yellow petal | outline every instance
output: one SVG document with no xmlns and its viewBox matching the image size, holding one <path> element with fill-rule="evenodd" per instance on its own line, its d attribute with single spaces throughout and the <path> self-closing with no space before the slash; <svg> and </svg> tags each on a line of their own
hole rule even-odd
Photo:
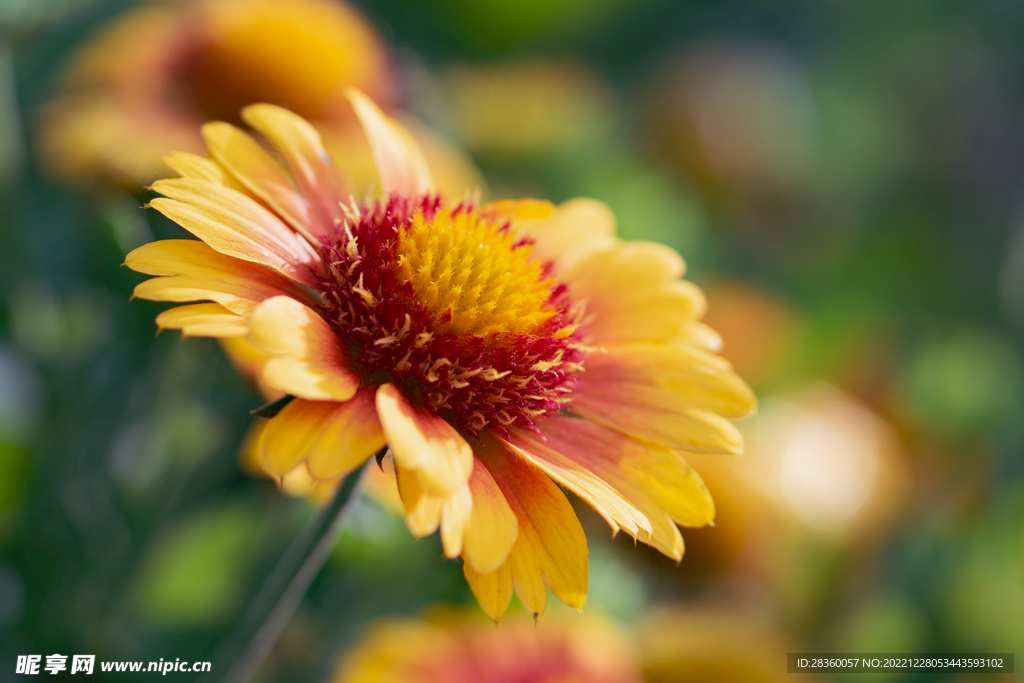
<svg viewBox="0 0 1024 683">
<path fill-rule="evenodd" d="M 621 291 L 614 295 L 578 295 L 587 300 L 587 330 L 596 345 L 606 345 L 645 341 L 667 343 L 678 342 L 687 338 L 693 318 L 704 311 L 704 297 L 700 290 L 691 283 L 683 281 L 668 281 L 656 287 L 645 288 L 636 287 L 630 292 Z M 608 282 L 614 282 L 620 287 L 627 287 L 625 282 L 608 273 Z"/>
<path fill-rule="evenodd" d="M 227 337 L 243 336 L 249 333 L 248 319 L 235 314 L 219 304 L 210 303 L 208 304 L 195 304 L 173 308 L 159 314 L 156 318 L 156 323 L 159 329 L 180 329 L 183 336 L 214 337 L 220 338 Z"/>
<path fill-rule="evenodd" d="M 675 251 L 658 244 L 639 242 L 621 243 L 593 252 L 563 275 L 576 297 L 587 301 L 587 330 L 596 344 L 603 345 L 641 341 L 676 342 L 685 336 L 690 322 L 703 315 L 707 302 L 700 289 L 691 283 L 678 280 L 684 269 L 683 261 Z"/>
<path fill-rule="evenodd" d="M 430 190 L 433 184 L 427 163 L 418 145 L 409 133 L 400 124 L 386 116 L 369 98 L 354 88 L 348 88 L 347 94 L 371 144 L 384 192 L 408 196 L 417 196 Z"/>
<path fill-rule="evenodd" d="M 602 516 L 616 533 L 620 528 L 635 538 L 642 532 L 649 535 L 651 531 L 650 521 L 619 492 L 589 469 L 570 459 L 549 446 L 544 439 L 528 431 L 514 430 L 509 447 L 560 484 L 576 494 Z"/>
<path fill-rule="evenodd" d="M 305 284 L 310 284 L 314 278 L 310 268 L 319 258 L 306 241 L 287 227 L 277 216 L 243 193 L 206 181 L 181 178 L 157 181 L 152 188 L 165 196 L 151 201 L 149 205 L 175 221 L 221 253 L 274 268 Z"/>
<path fill-rule="evenodd" d="M 421 538 L 431 534 L 439 528 L 444 501 L 443 497 L 430 495 L 424 491 L 415 472 L 402 468 L 396 461 L 395 466 L 398 491 L 405 511 L 404 520 L 410 532 L 417 538 Z"/>
<path fill-rule="evenodd" d="M 559 265 L 560 270 L 569 270 L 579 261 L 592 253 L 609 247 L 615 243 L 614 233 L 616 225 L 614 216 L 608 207 L 599 201 L 588 199 L 573 199 L 560 205 L 547 216 L 532 203 L 517 205 L 516 215 L 527 216 L 513 221 L 515 232 L 533 240 L 532 253 L 538 260 L 553 261 Z M 482 207 L 485 213 L 489 208 L 508 206 L 507 204 L 493 204 Z"/>
<path fill-rule="evenodd" d="M 525 221 L 545 219 L 550 218 L 558 209 L 549 201 L 530 198 L 522 198 L 520 199 L 506 199 L 489 202 L 481 208 L 481 213 L 493 215 L 497 219 L 517 221 Z"/>
<path fill-rule="evenodd" d="M 213 160 L 187 152 L 175 152 L 163 158 L 164 163 L 183 178 L 187 178 L 215 183 L 236 190 L 244 192 L 245 188 L 222 166 Z"/>
<path fill-rule="evenodd" d="M 515 592 L 525 609 L 537 619 L 545 613 L 547 602 L 547 586 L 544 580 L 542 561 L 537 557 L 531 540 L 536 538 L 535 530 L 527 524 L 521 541 L 517 540 L 510 554 L 508 562 L 512 575 L 512 581 Z"/>
<path fill-rule="evenodd" d="M 254 104 L 242 110 L 243 120 L 268 138 L 282 155 L 288 165 L 302 195 L 309 203 L 309 230 L 316 235 L 328 235 L 345 216 L 340 205 L 350 200 L 349 187 L 326 151 L 319 133 L 311 124 L 301 117 L 283 108 L 267 104 Z"/>
<path fill-rule="evenodd" d="M 617 394 L 608 394 L 598 391 L 579 391 L 574 397 L 572 408 L 574 413 L 644 441 L 674 449 L 708 453 L 738 454 L 742 452 L 743 444 L 742 436 L 733 424 L 716 413 L 691 407 L 675 400 L 669 391 L 659 396 L 650 396 L 648 392 L 630 390 Z"/>
<path fill-rule="evenodd" d="M 259 446 L 264 428 L 269 421 L 265 418 L 256 417 L 247 430 L 239 448 L 238 457 L 239 464 L 242 470 L 248 475 L 263 477 L 267 476 L 262 460 L 262 454 Z"/>
<path fill-rule="evenodd" d="M 668 557 L 678 562 L 682 559 L 685 549 L 684 539 L 672 518 L 664 511 L 643 496 L 637 496 L 635 502 L 640 509 L 644 510 L 652 524 L 652 532 L 649 538 L 640 537 L 639 540 L 649 545 Z"/>
<path fill-rule="evenodd" d="M 262 370 L 266 362 L 271 357 L 266 352 L 252 344 L 247 337 L 226 338 L 219 340 L 220 345 L 232 367 L 241 375 L 254 385 L 262 397 L 268 401 L 273 401 L 281 398 L 286 394 L 278 389 L 266 385 L 262 379 Z"/>
<path fill-rule="evenodd" d="M 378 389 L 376 397 L 377 410 L 389 445 L 400 468 L 415 471 L 425 491 L 431 495 L 444 496 L 455 492 L 468 481 L 473 465 L 473 451 L 455 429 L 442 419 L 425 410 L 414 407 L 394 384 L 384 384 Z"/>
<path fill-rule="evenodd" d="M 247 191 L 262 200 L 294 229 L 316 244 L 319 240 L 309 227 L 308 203 L 298 192 L 291 178 L 284 168 L 267 153 L 254 139 L 236 127 L 224 122 L 213 122 L 202 126 L 202 134 L 213 157 L 246 187 Z"/>
<path fill-rule="evenodd" d="M 716 511 L 711 496 L 700 477 L 677 453 L 666 448 L 640 443 L 620 433 L 585 420 L 569 418 L 552 418 L 540 422 L 538 427 L 544 435 L 548 447 L 600 477 L 640 510 L 651 523 L 651 533 L 637 537 L 675 560 L 682 559 L 683 539 L 674 523 L 695 527 L 710 524 Z"/>
<path fill-rule="evenodd" d="M 537 590 L 536 580 L 539 576 L 556 597 L 568 605 L 581 610 L 586 599 L 587 581 L 587 544 L 583 530 L 570 504 L 558 486 L 542 472 L 507 450 L 492 436 L 482 432 L 479 455 L 505 497 L 517 518 L 519 533 L 509 557 L 515 587 L 521 601 L 538 617 L 544 610 L 543 600 Z"/>
<path fill-rule="evenodd" d="M 318 479 L 334 479 L 346 474 L 356 466 L 385 447 L 386 443 L 376 412 L 372 388 L 359 391 L 350 399 L 340 404 L 322 425 L 320 437 L 314 449 L 307 452 L 306 461 L 311 474 Z"/>
<path fill-rule="evenodd" d="M 384 446 L 383 436 L 374 414 L 372 392 L 364 390 L 347 402 L 293 400 L 266 424 L 260 443 L 262 461 L 267 472 L 279 478 L 285 475 L 304 461 L 315 479 L 335 479 L 353 470 Z"/>
<path fill-rule="evenodd" d="M 720 357 L 701 349 L 684 345 L 646 344 L 633 344 L 613 347 L 592 353 L 587 357 L 586 372 L 580 375 L 579 393 L 601 396 L 613 396 L 625 403 L 655 406 L 691 406 L 711 411 L 730 418 L 739 418 L 749 414 L 756 408 L 756 399 L 751 389 L 732 369 L 729 363 Z"/>
<path fill-rule="evenodd" d="M 512 589 L 512 582 L 511 573 L 508 565 L 504 564 L 494 571 L 480 574 L 466 561 L 463 565 L 463 572 L 473 594 L 486 614 L 497 621 L 507 609 L 511 601 Z"/>
<path fill-rule="evenodd" d="M 250 341 L 273 356 L 263 366 L 262 376 L 267 385 L 298 397 L 314 400 L 346 401 L 354 395 L 360 383 L 359 378 L 349 367 L 338 337 L 326 322 L 312 310 L 294 299 L 281 296 L 265 300 L 253 312 L 250 319 Z"/>
<path fill-rule="evenodd" d="M 476 459 L 469 484 L 472 495 L 472 513 L 465 531 L 463 555 L 467 563 L 481 574 L 486 574 L 497 569 L 505 562 L 518 535 L 518 523 L 515 515 L 501 491 L 488 470 Z"/>
<path fill-rule="evenodd" d="M 468 483 L 443 500 L 440 522 L 440 533 L 444 555 L 449 558 L 457 557 L 462 553 L 464 535 L 473 507 L 473 500 Z"/>
<path fill-rule="evenodd" d="M 259 302 L 274 296 L 286 295 L 311 304 L 316 302 L 311 294 L 295 282 L 277 272 L 263 266 L 224 255 L 198 240 L 164 240 L 143 245 L 127 255 L 125 265 L 139 272 L 161 276 L 144 282 L 136 287 L 133 296 L 149 300 L 182 302 L 186 301 L 209 300 L 219 303 L 236 314 L 248 315 Z"/>
<path fill-rule="evenodd" d="M 705 349 L 716 353 L 722 349 L 723 343 L 720 335 L 714 330 L 705 324 L 695 321 L 689 321 L 678 341 L 683 344 Z"/>
</svg>

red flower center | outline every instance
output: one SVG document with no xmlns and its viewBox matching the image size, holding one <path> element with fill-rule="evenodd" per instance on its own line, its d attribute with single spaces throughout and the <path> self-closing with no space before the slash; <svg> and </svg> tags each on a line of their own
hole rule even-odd
<svg viewBox="0 0 1024 683">
<path fill-rule="evenodd" d="M 414 401 L 426 407 L 471 435 L 485 428 L 503 435 L 512 426 L 530 427 L 543 416 L 560 411 L 570 399 L 586 354 L 579 322 L 580 309 L 554 276 L 554 265 L 532 258 L 532 242 L 516 235 L 509 225 L 489 218 L 465 203 L 450 207 L 439 197 L 427 196 L 415 200 L 393 197 L 385 202 L 361 206 L 320 250 L 324 265 L 315 285 L 322 292 L 320 312 L 343 341 L 365 384 L 394 382 Z"/>
</svg>

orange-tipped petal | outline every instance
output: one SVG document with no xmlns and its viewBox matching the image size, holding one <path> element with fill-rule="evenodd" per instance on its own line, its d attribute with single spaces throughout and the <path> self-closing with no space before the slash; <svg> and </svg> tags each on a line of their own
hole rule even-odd
<svg viewBox="0 0 1024 683">
<path fill-rule="evenodd" d="M 327 323 L 310 308 L 292 298 L 280 296 L 263 301 L 253 312 L 250 319 L 250 341 L 272 355 L 262 369 L 263 381 L 268 385 L 295 396 L 312 400 L 346 401 L 354 395 L 360 383 L 359 377 L 350 369 L 339 339 Z"/>
<path fill-rule="evenodd" d="M 679 454 L 668 449 L 640 443 L 617 432 L 585 420 L 566 418 L 551 418 L 538 425 L 545 435 L 547 446 L 594 473 L 613 487 L 645 514 L 652 524 L 651 535 L 639 538 L 677 560 L 681 558 L 683 549 L 682 538 L 672 521 L 693 528 L 713 522 L 715 510 L 711 496 L 700 477 Z M 530 438 L 516 434 L 516 438 Z"/>
<path fill-rule="evenodd" d="M 433 183 L 423 152 L 407 130 L 398 123 L 388 117 L 366 95 L 351 87 L 347 93 L 372 147 L 384 193 L 393 193 L 405 196 L 416 196 L 431 190 Z"/>
<path fill-rule="evenodd" d="M 248 320 L 244 317 L 237 315 L 218 303 L 207 303 L 181 306 L 160 313 L 156 318 L 157 329 L 180 329 L 183 336 L 210 337 L 218 338 L 244 336 L 249 332 Z"/>
<path fill-rule="evenodd" d="M 510 452 L 494 438 L 482 433 L 481 460 L 491 474 L 517 517 L 519 533 L 509 557 L 509 561 L 517 594 L 530 611 L 539 616 L 544 610 L 546 599 L 538 589 L 538 576 L 555 596 L 568 605 L 581 610 L 585 602 L 587 586 L 587 544 L 583 530 L 570 504 L 558 486 L 542 472 Z"/>
<path fill-rule="evenodd" d="M 699 475 L 685 461 L 680 454 L 665 448 L 640 443 L 614 430 L 583 420 L 556 417 L 542 421 L 539 426 L 547 439 L 547 444 L 570 459 L 591 470 L 632 501 L 638 493 L 648 497 L 674 519 L 685 526 L 704 526 L 714 519 L 714 506 L 711 496 Z"/>
<path fill-rule="evenodd" d="M 518 523 L 515 515 L 489 471 L 476 459 L 469 483 L 469 487 L 472 493 L 472 513 L 465 531 L 463 554 L 465 560 L 477 573 L 486 574 L 495 571 L 505 562 L 518 535 Z"/>
<path fill-rule="evenodd" d="M 541 437 L 527 431 L 514 431 L 512 441 L 507 445 L 525 459 L 581 498 L 605 519 L 615 532 L 622 529 L 635 538 L 642 533 L 649 535 L 652 529 L 647 517 L 615 489 L 591 470 L 568 458 L 549 446 Z"/>
<path fill-rule="evenodd" d="M 125 265 L 138 272 L 160 276 L 141 283 L 135 288 L 133 296 L 149 300 L 178 302 L 208 300 L 220 303 L 235 314 L 248 315 L 259 302 L 283 294 L 311 304 L 316 301 L 306 290 L 290 279 L 271 269 L 219 253 L 200 240 L 164 240 L 144 245 L 130 252 L 125 259 Z"/>
<path fill-rule="evenodd" d="M 376 397 L 377 410 L 389 445 L 399 468 L 414 471 L 426 492 L 435 496 L 446 496 L 453 493 L 467 483 L 473 466 L 473 451 L 455 429 L 442 419 L 427 411 L 415 408 L 394 384 L 384 384 L 379 387 Z"/>
<path fill-rule="evenodd" d="M 335 479 L 351 471 L 384 446 L 383 434 L 376 420 L 371 392 L 365 390 L 346 402 L 293 400 L 265 425 L 260 442 L 260 449 L 263 465 L 268 473 L 278 477 L 283 477 L 304 461 L 314 479 Z"/>
<path fill-rule="evenodd" d="M 243 120 L 268 138 L 280 152 L 288 165 L 303 196 L 310 204 L 310 231 L 317 235 L 329 234 L 345 216 L 340 205 L 349 201 L 350 189 L 325 149 L 320 133 L 305 119 L 283 108 L 267 104 L 254 104 L 242 110 Z"/>
<path fill-rule="evenodd" d="M 512 577 L 508 564 L 503 564 L 494 571 L 480 574 L 467 562 L 463 563 L 463 574 L 473 594 L 486 614 L 496 621 L 504 614 L 510 604 L 512 593 Z"/>
<path fill-rule="evenodd" d="M 247 195 L 211 182 L 182 178 L 154 182 L 153 189 L 166 196 L 151 201 L 149 205 L 188 230 L 221 253 L 274 268 L 305 284 L 311 284 L 313 277 L 309 266 L 319 258 L 306 241 L 290 229 L 276 216 Z"/>
<path fill-rule="evenodd" d="M 202 126 L 202 134 L 213 157 L 236 178 L 253 195 L 261 199 L 293 228 L 315 244 L 319 239 L 310 229 L 309 204 L 298 192 L 290 176 L 280 164 L 275 160 L 250 136 L 236 127 L 224 122 L 213 122 Z"/>
</svg>

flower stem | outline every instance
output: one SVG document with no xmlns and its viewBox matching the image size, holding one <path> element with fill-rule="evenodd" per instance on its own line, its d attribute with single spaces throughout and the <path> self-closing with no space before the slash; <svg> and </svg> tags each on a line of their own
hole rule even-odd
<svg viewBox="0 0 1024 683">
<path fill-rule="evenodd" d="M 350 473 L 343 481 L 330 504 L 314 517 L 281 558 L 252 602 L 235 633 L 218 650 L 208 680 L 218 678 L 225 683 L 247 683 L 253 678 L 293 615 L 313 580 L 320 571 L 336 541 L 342 521 L 366 465 Z"/>
</svg>

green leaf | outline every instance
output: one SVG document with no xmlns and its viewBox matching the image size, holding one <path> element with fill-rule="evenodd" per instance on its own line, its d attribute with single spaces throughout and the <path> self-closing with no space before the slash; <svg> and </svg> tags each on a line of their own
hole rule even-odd
<svg viewBox="0 0 1024 683">
<path fill-rule="evenodd" d="M 138 579 L 136 596 L 139 611 L 146 620 L 157 626 L 175 629 L 214 624 L 233 613 L 243 594 L 245 568 L 251 553 L 257 521 L 255 511 L 246 506 L 230 504 L 218 509 L 203 512 L 178 523 L 158 538 L 143 564 Z"/>
</svg>

